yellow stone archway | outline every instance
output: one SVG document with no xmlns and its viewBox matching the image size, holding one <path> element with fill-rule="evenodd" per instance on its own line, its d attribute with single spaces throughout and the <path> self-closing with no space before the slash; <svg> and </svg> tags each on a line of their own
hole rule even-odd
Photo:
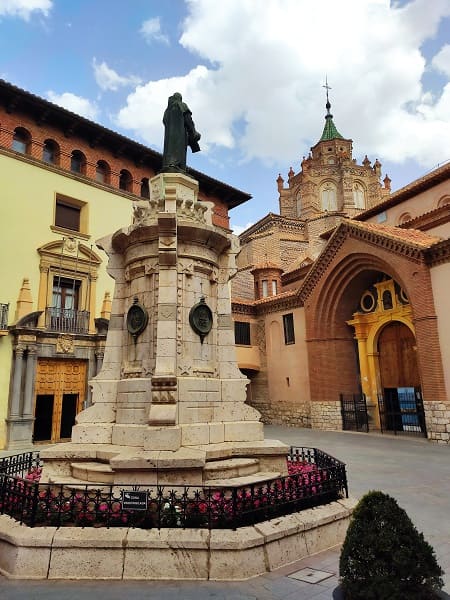
<svg viewBox="0 0 450 600">
<path fill-rule="evenodd" d="M 378 339 L 385 326 L 393 322 L 399 322 L 408 327 L 415 336 L 415 331 L 412 319 L 412 310 L 408 300 L 402 289 L 390 278 L 374 285 L 362 294 L 358 311 L 353 314 L 353 319 L 346 322 L 355 329 L 355 338 L 357 342 L 362 393 L 366 396 L 367 408 L 372 425 L 380 429 L 380 421 L 378 409 L 378 397 L 382 392 L 378 346 Z M 386 300 L 390 298 L 390 303 Z"/>
</svg>

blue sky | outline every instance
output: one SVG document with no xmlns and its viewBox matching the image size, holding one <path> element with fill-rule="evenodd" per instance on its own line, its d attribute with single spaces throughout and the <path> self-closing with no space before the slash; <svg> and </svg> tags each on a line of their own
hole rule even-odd
<svg viewBox="0 0 450 600">
<path fill-rule="evenodd" d="M 162 116 L 169 95 L 179 90 L 190 107 L 198 130 L 202 133 L 202 152 L 187 157 L 191 166 L 253 195 L 253 199 L 232 212 L 232 222 L 237 231 L 269 212 L 279 212 L 276 179 L 280 171 L 285 180 L 291 165 L 297 173 L 302 158 L 322 134 L 325 111 L 324 76 L 332 87 L 330 94 L 335 124 L 343 136 L 354 140 L 354 157 L 360 162 L 366 153 L 373 162 L 378 157 L 396 190 L 450 158 L 450 0 L 415 0 L 396 2 L 385 0 L 211 0 L 62 0 L 0 0 L 0 77 L 160 151 L 163 137 Z"/>
</svg>

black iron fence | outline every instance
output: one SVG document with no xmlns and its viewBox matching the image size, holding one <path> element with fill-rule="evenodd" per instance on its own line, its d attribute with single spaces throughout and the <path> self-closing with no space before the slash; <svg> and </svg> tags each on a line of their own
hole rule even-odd
<svg viewBox="0 0 450 600">
<path fill-rule="evenodd" d="M 340 398 L 342 422 L 342 426 L 343 430 L 350 430 L 354 431 L 367 432 L 369 431 L 367 407 L 366 402 L 366 398 L 364 394 L 345 394 L 341 393 Z"/>
<path fill-rule="evenodd" d="M 89 328 L 89 319 L 90 315 L 89 311 L 82 311 L 71 309 L 64 309 L 52 307 L 46 308 L 46 328 L 53 331 L 72 333 L 87 333 Z"/>
<path fill-rule="evenodd" d="M 391 433 L 405 435 L 422 436 L 427 437 L 424 407 L 421 395 L 419 388 L 384 388 L 384 394 L 378 395 L 378 406 L 379 410 L 381 431 L 384 433 Z"/>
<path fill-rule="evenodd" d="M 39 452 L 29 452 L 0 458 L 0 478 L 4 475 L 9 476 L 13 476 L 24 477 L 28 474 L 36 471 L 41 466 Z"/>
<path fill-rule="evenodd" d="M 147 528 L 224 528 L 233 529 L 330 502 L 342 497 L 348 497 L 348 491 L 345 464 L 318 449 L 292 447 L 288 458 L 289 475 L 267 482 L 239 487 L 221 488 L 198 486 L 152 486 L 104 485 L 99 489 L 94 489 L 92 485 L 72 488 L 66 484 L 43 484 L 32 480 L 39 468 L 39 457 L 34 454 L 10 458 L 3 472 L 0 465 L 0 513 L 9 515 L 17 520 L 30 526 L 121 526 Z M 26 463 L 30 465 L 31 480 L 23 477 Z M 12 472 L 13 464 L 17 465 L 17 473 Z"/>
</svg>

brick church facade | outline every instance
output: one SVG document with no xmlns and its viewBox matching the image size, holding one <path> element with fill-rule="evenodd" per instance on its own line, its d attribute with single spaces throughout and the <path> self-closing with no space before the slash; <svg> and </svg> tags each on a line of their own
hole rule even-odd
<svg viewBox="0 0 450 600">
<path fill-rule="evenodd" d="M 450 320 L 446 306 L 450 283 L 450 165 L 445 165 L 392 194 L 388 177 L 381 178 L 382 164 L 376 159 L 373 164 L 366 156 L 360 165 L 352 155 L 352 140 L 343 138 L 334 124 L 327 97 L 325 126 L 320 140 L 303 159 L 298 174 L 291 167 L 287 183 L 278 176 L 279 214 L 270 213 L 240 235 L 239 272 L 233 283 L 233 309 L 239 365 L 250 380 L 248 402 L 260 410 L 267 422 L 327 429 L 381 430 L 387 433 L 416 433 L 445 444 L 450 439 Z"/>
</svg>

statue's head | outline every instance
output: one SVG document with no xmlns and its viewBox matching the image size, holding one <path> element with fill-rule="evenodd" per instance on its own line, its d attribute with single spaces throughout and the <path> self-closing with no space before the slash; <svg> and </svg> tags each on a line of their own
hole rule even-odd
<svg viewBox="0 0 450 600">
<path fill-rule="evenodd" d="M 181 93 L 176 92 L 171 96 L 170 96 L 168 100 L 168 104 L 174 104 L 182 101 L 182 97 Z"/>
</svg>

